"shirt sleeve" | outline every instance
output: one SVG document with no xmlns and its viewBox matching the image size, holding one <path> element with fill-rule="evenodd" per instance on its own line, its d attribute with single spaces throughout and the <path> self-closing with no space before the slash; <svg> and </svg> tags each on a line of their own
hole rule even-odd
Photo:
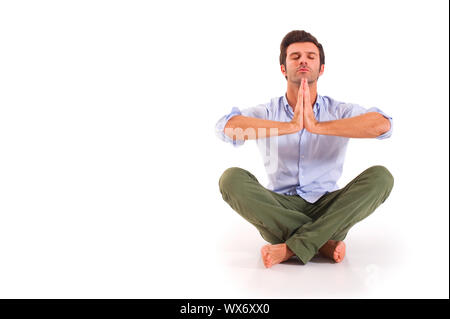
<svg viewBox="0 0 450 319">
<path fill-rule="evenodd" d="M 376 139 L 384 139 L 388 138 L 392 135 L 393 129 L 393 121 L 392 117 L 388 115 L 378 108 L 374 107 L 367 109 L 357 104 L 351 104 L 347 103 L 349 104 L 341 104 L 341 109 L 340 107 L 341 113 L 340 118 L 348 118 L 353 117 L 364 114 L 370 112 L 375 112 L 379 113 L 389 120 L 390 122 L 390 129 L 386 132 L 376 137 Z"/>
<path fill-rule="evenodd" d="M 243 140 L 235 140 L 235 141 L 224 133 L 224 129 L 228 121 L 235 116 L 240 115 L 257 118 L 265 119 L 269 119 L 269 111 L 266 105 L 261 104 L 257 106 L 241 110 L 237 107 L 233 107 L 230 113 L 220 118 L 215 127 L 216 136 L 220 139 L 225 142 L 231 143 L 235 147 L 243 145 L 245 141 Z"/>
</svg>

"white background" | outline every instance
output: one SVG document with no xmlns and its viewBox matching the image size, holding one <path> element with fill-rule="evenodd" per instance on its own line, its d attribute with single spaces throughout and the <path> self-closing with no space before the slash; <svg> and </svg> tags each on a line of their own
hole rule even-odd
<svg viewBox="0 0 450 319">
<path fill-rule="evenodd" d="M 448 127 L 448 1 L 298 1 L 0 1 L 0 298 L 448 298 L 448 236 Z M 304 265 L 291 261 L 265 270 L 258 251 L 265 243 L 253 226 L 247 223 L 222 200 L 218 187 L 218 178 L 227 167 L 238 166 L 249 170 L 266 186 L 267 180 L 257 147 L 251 142 L 236 149 L 214 137 L 214 123 L 234 106 L 242 108 L 253 106 L 285 93 L 286 82 L 278 67 L 279 45 L 285 33 L 295 29 L 310 31 L 323 44 L 326 57 L 325 73 L 318 82 L 318 93 L 343 101 L 378 107 L 394 118 L 394 134 L 389 140 L 351 140 L 340 187 L 373 164 L 385 165 L 394 175 L 395 185 L 390 197 L 373 215 L 353 228 L 346 240 L 348 250 L 346 260 L 338 265 L 319 260 Z"/>
</svg>

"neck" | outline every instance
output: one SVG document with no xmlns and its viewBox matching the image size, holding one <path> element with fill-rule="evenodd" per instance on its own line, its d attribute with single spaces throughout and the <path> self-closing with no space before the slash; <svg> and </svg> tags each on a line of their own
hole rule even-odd
<svg viewBox="0 0 450 319">
<path fill-rule="evenodd" d="M 299 86 L 297 83 L 290 82 L 288 81 L 286 98 L 289 104 L 293 109 L 294 112 L 296 107 L 298 94 Z M 310 96 L 312 104 L 311 106 L 312 108 L 315 103 L 317 98 L 317 80 L 309 84 Z"/>
</svg>

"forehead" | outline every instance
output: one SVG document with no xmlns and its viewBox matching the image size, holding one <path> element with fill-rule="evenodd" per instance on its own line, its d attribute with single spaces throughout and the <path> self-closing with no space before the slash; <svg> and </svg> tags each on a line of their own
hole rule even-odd
<svg viewBox="0 0 450 319">
<path fill-rule="evenodd" d="M 314 52 L 319 55 L 319 51 L 315 44 L 311 42 L 297 42 L 289 45 L 286 52 L 289 57 L 289 54 L 296 52 L 306 53 L 307 52 Z"/>
</svg>

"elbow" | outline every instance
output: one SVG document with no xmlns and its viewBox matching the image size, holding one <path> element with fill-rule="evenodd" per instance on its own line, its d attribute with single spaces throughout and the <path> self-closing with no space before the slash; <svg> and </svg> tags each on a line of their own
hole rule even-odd
<svg viewBox="0 0 450 319">
<path fill-rule="evenodd" d="M 225 125 L 223 130 L 225 135 L 234 140 L 247 140 L 248 138 L 248 133 L 249 135 L 248 129 L 246 130 L 242 130 L 244 129 L 240 128 L 238 123 L 236 123 L 236 118 L 239 118 L 239 116 L 234 116 L 236 117 L 231 118 Z"/>
<path fill-rule="evenodd" d="M 223 131 L 225 135 L 232 139 L 235 137 L 234 130 L 233 128 L 225 126 Z"/>
<path fill-rule="evenodd" d="M 228 122 L 227 122 L 223 129 L 223 133 L 227 135 L 228 135 L 227 132 L 229 132 L 230 127 Z"/>
<path fill-rule="evenodd" d="M 228 121 L 225 126 L 223 132 L 224 130 L 224 134 L 234 141 L 237 140 L 246 140 L 241 136 L 242 134 L 242 133 L 240 129 L 235 127 L 230 121 Z"/>
<path fill-rule="evenodd" d="M 380 135 L 384 134 L 390 130 L 391 126 L 390 122 L 388 119 L 381 115 L 382 117 L 381 121 L 380 121 L 379 125 L 376 126 L 376 137 L 380 136 Z"/>
<path fill-rule="evenodd" d="M 236 138 L 236 130 L 234 126 L 228 121 L 225 126 L 223 130 L 224 134 L 228 136 L 228 137 L 232 139 Z"/>
<path fill-rule="evenodd" d="M 234 122 L 235 122 L 235 118 L 239 116 L 236 116 L 231 118 L 225 123 L 224 130 L 223 128 L 224 133 L 228 135 L 227 132 L 230 133 L 232 133 L 232 131 L 235 127 Z"/>
</svg>

